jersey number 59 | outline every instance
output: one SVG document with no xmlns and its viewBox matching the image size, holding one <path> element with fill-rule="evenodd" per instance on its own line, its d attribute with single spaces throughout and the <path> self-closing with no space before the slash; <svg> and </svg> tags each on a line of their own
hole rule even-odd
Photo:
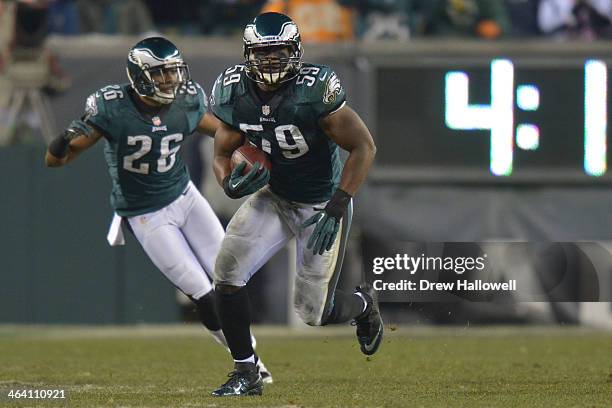
<svg viewBox="0 0 612 408">
<path fill-rule="evenodd" d="M 303 135 L 298 127 L 294 125 L 282 125 L 276 127 L 274 130 L 277 141 L 284 157 L 288 159 L 295 159 L 305 154 L 309 151 L 309 147 Z M 257 125 L 239 124 L 240 130 L 247 134 L 248 131 L 261 132 L 264 130 L 262 125 Z M 267 139 L 261 138 L 262 144 L 262 150 L 270 154 L 271 152 L 271 144 Z"/>
</svg>

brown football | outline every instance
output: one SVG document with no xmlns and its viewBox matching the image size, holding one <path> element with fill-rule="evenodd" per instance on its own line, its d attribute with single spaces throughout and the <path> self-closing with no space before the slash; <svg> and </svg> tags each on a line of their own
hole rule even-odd
<svg viewBox="0 0 612 408">
<path fill-rule="evenodd" d="M 242 162 L 246 162 L 247 164 L 243 170 L 243 174 L 248 173 L 251 169 L 255 162 L 260 162 L 261 167 L 271 170 L 271 163 L 269 159 L 267 154 L 261 150 L 250 144 L 245 144 L 234 151 L 231 158 L 231 166 L 232 170 L 236 166 Z"/>
</svg>

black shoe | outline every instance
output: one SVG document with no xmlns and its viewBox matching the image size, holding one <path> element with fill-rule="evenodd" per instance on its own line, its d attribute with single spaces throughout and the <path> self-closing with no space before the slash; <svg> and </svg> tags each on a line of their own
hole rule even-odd
<svg viewBox="0 0 612 408">
<path fill-rule="evenodd" d="M 367 355 L 373 355 L 378 349 L 382 340 L 384 331 L 383 322 L 379 310 L 376 292 L 370 284 L 364 283 L 356 288 L 356 293 L 361 293 L 368 302 L 366 309 L 363 314 L 357 317 L 353 323 L 357 326 L 356 333 L 361 351 Z"/>
<path fill-rule="evenodd" d="M 263 389 L 263 382 L 255 363 L 235 363 L 235 370 L 228 375 L 230 378 L 228 381 L 212 392 L 212 396 L 218 396 L 216 397 L 227 396 L 261 395 L 262 395 Z"/>
</svg>

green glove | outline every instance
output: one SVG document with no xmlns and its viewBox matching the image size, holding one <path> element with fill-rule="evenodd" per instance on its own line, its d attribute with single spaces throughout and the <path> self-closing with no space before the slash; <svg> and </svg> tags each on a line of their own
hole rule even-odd
<svg viewBox="0 0 612 408">
<path fill-rule="evenodd" d="M 242 176 L 242 174 L 247 162 L 242 162 L 235 167 L 230 174 L 223 181 L 223 188 L 226 194 L 231 198 L 236 199 L 251 194 L 255 192 L 267 184 L 270 178 L 270 171 L 265 167 L 260 173 L 261 166 L 260 162 L 256 162 L 248 173 Z"/>
<path fill-rule="evenodd" d="M 340 227 L 341 220 L 351 199 L 350 195 L 342 190 L 338 189 L 327 204 L 325 208 L 320 210 L 301 225 L 301 228 L 306 228 L 314 224 L 316 224 L 307 244 L 307 249 L 312 249 L 314 254 L 322 255 L 326 250 L 329 251 L 332 247 Z"/>
</svg>

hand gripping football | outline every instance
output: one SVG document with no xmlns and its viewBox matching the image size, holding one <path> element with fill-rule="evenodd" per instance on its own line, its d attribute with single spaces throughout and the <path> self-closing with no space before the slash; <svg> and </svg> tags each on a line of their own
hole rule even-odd
<svg viewBox="0 0 612 408">
<path fill-rule="evenodd" d="M 266 168 L 271 170 L 271 163 L 266 153 L 250 144 L 245 144 L 234 151 L 231 158 L 231 166 L 232 170 L 239 164 L 242 162 L 246 162 L 247 163 L 243 171 L 243 175 L 244 174 L 248 173 L 256 162 L 260 163 L 261 168 Z"/>
</svg>

